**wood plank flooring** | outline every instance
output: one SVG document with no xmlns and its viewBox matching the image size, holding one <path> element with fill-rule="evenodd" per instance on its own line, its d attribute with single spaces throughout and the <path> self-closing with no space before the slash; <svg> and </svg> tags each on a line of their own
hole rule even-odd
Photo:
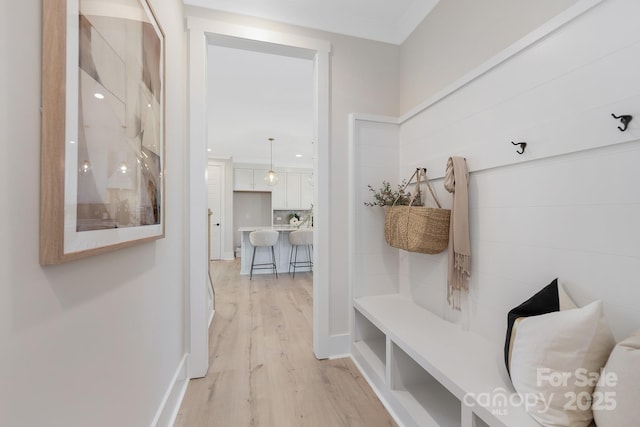
<svg viewBox="0 0 640 427">
<path fill-rule="evenodd" d="M 277 281 L 273 275 L 256 275 L 252 280 L 239 274 L 240 265 L 238 259 L 233 261 L 217 261 L 211 264 L 216 296 L 216 313 L 210 332 L 210 365 L 207 377 L 191 381 L 174 427 L 225 427 L 248 426 L 272 427 L 397 426 L 394 422 L 350 359 L 316 360 L 312 350 L 312 273 L 297 273 L 294 281 L 287 273 L 279 274 Z"/>
</svg>

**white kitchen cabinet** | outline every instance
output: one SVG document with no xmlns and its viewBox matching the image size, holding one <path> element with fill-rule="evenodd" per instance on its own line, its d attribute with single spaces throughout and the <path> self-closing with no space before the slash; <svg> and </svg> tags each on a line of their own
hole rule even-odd
<svg viewBox="0 0 640 427">
<path fill-rule="evenodd" d="M 301 209 L 306 210 L 311 209 L 313 202 L 313 174 L 309 173 L 301 173 L 300 198 L 300 205 Z"/>
<path fill-rule="evenodd" d="M 266 184 L 265 178 L 267 173 L 268 173 L 268 169 L 253 169 L 254 179 L 254 191 L 271 191 L 275 188 Z M 281 178 L 280 174 L 278 174 L 278 177 Z"/>
<path fill-rule="evenodd" d="M 274 187 L 269 187 L 264 179 L 268 171 L 267 169 L 237 168 L 234 168 L 234 191 L 272 191 Z"/>
<path fill-rule="evenodd" d="M 313 202 L 313 187 L 310 181 L 312 177 L 312 173 L 288 172 L 278 173 L 279 177 L 279 181 L 277 185 L 269 188 L 272 190 L 272 201 L 273 209 L 284 210 L 306 210 L 310 209 Z"/>
<path fill-rule="evenodd" d="M 272 205 L 273 209 L 287 209 L 287 173 L 278 173 L 279 178 L 278 182 L 275 186 L 271 187 L 272 195 Z"/>
<path fill-rule="evenodd" d="M 277 172 L 278 178 L 278 183 L 274 186 L 268 186 L 264 178 L 269 170 L 265 169 L 257 169 L 249 167 L 234 167 L 234 191 L 249 191 L 272 192 L 272 205 L 273 209 L 284 210 L 306 210 L 310 209 L 313 202 L 313 186 L 311 182 L 312 177 L 312 173 L 308 172 Z"/>
<path fill-rule="evenodd" d="M 234 191 L 254 191 L 254 173 L 253 169 L 245 168 L 234 168 Z"/>
<path fill-rule="evenodd" d="M 288 209 L 300 209 L 301 201 L 301 197 L 300 193 L 301 187 L 301 173 L 287 173 L 286 188 L 286 203 Z"/>
</svg>

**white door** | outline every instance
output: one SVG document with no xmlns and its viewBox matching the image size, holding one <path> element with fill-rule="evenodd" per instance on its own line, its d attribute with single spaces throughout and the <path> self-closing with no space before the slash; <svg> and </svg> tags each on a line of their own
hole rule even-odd
<svg viewBox="0 0 640 427">
<path fill-rule="evenodd" d="M 210 231 L 209 240 L 209 256 L 211 260 L 217 260 L 221 259 L 221 213 L 222 205 L 221 201 L 222 187 L 221 179 L 222 173 L 220 165 L 208 164 L 208 191 L 209 227 Z"/>
</svg>

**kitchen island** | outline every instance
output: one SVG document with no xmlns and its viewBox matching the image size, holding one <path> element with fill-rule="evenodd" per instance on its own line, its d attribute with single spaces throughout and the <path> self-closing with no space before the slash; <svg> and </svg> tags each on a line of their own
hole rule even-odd
<svg viewBox="0 0 640 427">
<path fill-rule="evenodd" d="M 278 274 L 289 272 L 289 260 L 292 247 L 289 242 L 289 233 L 296 230 L 305 229 L 296 226 L 282 225 L 277 225 L 273 226 L 240 227 L 238 230 L 241 234 L 241 249 L 240 253 L 241 261 L 240 275 L 250 275 L 251 262 L 253 247 L 250 242 L 249 235 L 252 231 L 261 230 L 271 230 L 278 231 L 280 235 L 274 249 Z M 264 248 L 259 248 L 256 252 L 255 264 L 271 262 L 270 256 L 270 251 Z M 299 247 L 298 254 L 298 261 L 307 261 L 307 252 Z M 272 274 L 271 270 L 254 270 L 253 274 Z M 296 272 L 311 271 L 310 267 L 297 267 Z"/>
</svg>

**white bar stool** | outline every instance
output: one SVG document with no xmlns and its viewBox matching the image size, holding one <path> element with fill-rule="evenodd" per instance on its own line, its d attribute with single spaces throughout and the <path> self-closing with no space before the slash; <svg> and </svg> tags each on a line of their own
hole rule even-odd
<svg viewBox="0 0 640 427">
<path fill-rule="evenodd" d="M 289 242 L 291 246 L 289 269 L 290 274 L 293 266 L 293 276 L 295 279 L 295 274 L 296 268 L 302 268 L 306 267 L 313 268 L 312 254 L 313 242 L 313 230 L 297 230 L 289 233 Z M 298 249 L 301 245 L 306 248 L 307 256 L 307 260 L 303 261 L 297 261 Z"/>
<path fill-rule="evenodd" d="M 274 247 L 278 240 L 279 236 L 279 232 L 271 230 L 261 230 L 257 231 L 254 231 L 249 234 L 249 240 L 253 247 L 250 275 L 250 280 L 252 279 L 253 269 L 272 269 L 277 279 L 277 271 Z M 255 264 L 255 256 L 257 247 L 271 247 L 271 263 L 263 263 Z"/>
</svg>

